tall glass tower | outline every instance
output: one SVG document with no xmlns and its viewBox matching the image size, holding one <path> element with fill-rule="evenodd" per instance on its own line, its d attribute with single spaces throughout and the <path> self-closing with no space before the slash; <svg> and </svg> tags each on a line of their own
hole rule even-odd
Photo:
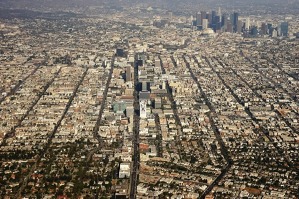
<svg viewBox="0 0 299 199">
<path fill-rule="evenodd" d="M 281 36 L 287 37 L 288 35 L 288 26 L 289 28 L 288 22 L 282 22 L 280 26 L 281 30 Z"/>
</svg>

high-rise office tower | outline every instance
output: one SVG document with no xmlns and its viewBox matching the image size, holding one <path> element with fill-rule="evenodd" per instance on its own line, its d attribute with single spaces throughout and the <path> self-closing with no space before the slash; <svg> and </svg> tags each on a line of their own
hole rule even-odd
<svg viewBox="0 0 299 199">
<path fill-rule="evenodd" d="M 147 82 L 146 81 L 142 81 L 141 85 L 142 83 L 142 91 L 147 91 Z"/>
<path fill-rule="evenodd" d="M 144 99 L 140 100 L 140 117 L 144 119 L 147 117 L 146 110 L 147 103 L 146 100 L 142 100 Z"/>
<path fill-rule="evenodd" d="M 232 23 L 234 22 L 234 14 L 232 14 L 234 13 L 230 14 L 229 18 Z"/>
<path fill-rule="evenodd" d="M 228 20 L 226 27 L 226 32 L 230 32 L 231 34 L 233 31 L 233 25 L 230 20 L 229 22 Z"/>
<path fill-rule="evenodd" d="M 223 14 L 222 19 L 222 27 L 225 31 L 227 28 L 227 26 L 230 21 L 228 18 L 229 17 L 225 14 Z"/>
<path fill-rule="evenodd" d="M 211 13 L 207 13 L 206 17 L 208 20 L 208 24 L 212 24 L 212 14 Z"/>
<path fill-rule="evenodd" d="M 196 24 L 197 26 L 201 26 L 202 24 L 202 18 L 201 13 L 197 13 L 196 16 Z"/>
<path fill-rule="evenodd" d="M 250 18 L 247 18 L 246 21 L 245 25 L 245 29 L 248 30 L 250 29 Z"/>
<path fill-rule="evenodd" d="M 238 20 L 237 31 L 237 33 L 241 33 L 242 31 L 243 26 L 243 22 L 240 20 Z"/>
<path fill-rule="evenodd" d="M 126 71 L 126 81 L 128 81 L 126 82 L 131 81 L 131 66 L 127 66 Z"/>
<path fill-rule="evenodd" d="M 234 31 L 234 13 L 230 15 L 230 18 L 229 18 L 232 25 Z"/>
<path fill-rule="evenodd" d="M 207 15 L 206 11 L 201 11 L 201 20 L 202 18 L 201 24 L 203 21 L 203 19 L 207 19 Z"/>
<path fill-rule="evenodd" d="M 266 35 L 268 31 L 268 28 L 266 23 L 262 23 L 261 28 L 261 33 L 264 35 Z"/>
<path fill-rule="evenodd" d="M 273 31 L 273 29 L 272 24 L 267 24 L 268 34 L 271 35 L 272 35 Z"/>
<path fill-rule="evenodd" d="M 164 80 L 162 84 L 162 89 L 164 89 L 165 91 L 166 87 L 166 82 Z"/>
<path fill-rule="evenodd" d="M 215 20 L 214 18 L 215 22 L 213 23 L 217 24 L 215 26 L 215 30 L 220 30 L 221 28 L 221 22 L 220 18 L 221 20 L 220 16 L 215 16 Z"/>
<path fill-rule="evenodd" d="M 253 26 L 252 28 L 251 26 L 250 34 L 255 37 L 258 35 L 258 27 L 257 26 Z"/>
<path fill-rule="evenodd" d="M 281 36 L 287 37 L 288 35 L 288 22 L 282 22 L 280 26 Z"/>
<path fill-rule="evenodd" d="M 277 26 L 277 36 L 282 36 L 281 29 L 280 25 L 278 28 Z"/>
<path fill-rule="evenodd" d="M 226 25 L 227 23 L 227 18 L 226 14 L 223 14 L 221 18 L 221 25 L 222 27 Z"/>
<path fill-rule="evenodd" d="M 278 35 L 278 33 L 276 29 L 273 29 L 272 33 L 272 37 L 277 37 Z"/>
<path fill-rule="evenodd" d="M 234 31 L 237 32 L 237 28 L 238 24 L 239 13 L 235 12 L 233 14 L 233 19 L 231 19 L 232 24 L 233 22 Z"/>
<path fill-rule="evenodd" d="M 218 14 L 216 14 L 220 17 L 220 21 L 222 21 L 221 16 L 222 18 L 221 8 L 219 6 L 218 10 Z"/>
<path fill-rule="evenodd" d="M 208 19 L 203 19 L 202 27 L 203 29 L 204 30 L 208 28 Z"/>
<path fill-rule="evenodd" d="M 146 113 L 147 105 L 147 104 L 150 99 L 150 92 L 148 91 L 143 92 L 145 91 L 139 93 L 140 112 L 140 118 L 146 118 L 147 116 L 147 111 Z"/>
<path fill-rule="evenodd" d="M 212 13 L 212 22 L 210 23 L 215 24 L 216 24 L 215 17 L 217 16 L 216 11 L 212 11 L 211 15 Z"/>
<path fill-rule="evenodd" d="M 162 107 L 162 102 L 161 97 L 157 97 L 156 99 L 155 97 L 155 108 L 158 109 Z"/>
</svg>

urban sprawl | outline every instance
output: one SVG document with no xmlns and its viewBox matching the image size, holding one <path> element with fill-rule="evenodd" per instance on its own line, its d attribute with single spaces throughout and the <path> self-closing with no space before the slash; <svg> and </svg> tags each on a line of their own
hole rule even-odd
<svg viewBox="0 0 299 199">
<path fill-rule="evenodd" d="M 49 14 L 36 18 L 10 18 L 0 20 L 0 198 L 207 198 L 260 198 L 264 199 L 283 198 L 299 198 L 299 22 L 299 15 L 243 16 L 237 12 L 225 13 L 220 8 L 216 11 L 200 11 L 191 16 L 177 15 L 169 11 L 150 7 L 138 8 L 129 7 L 104 13 L 101 7 L 90 8 L 90 15 L 64 15 L 57 19 Z"/>
</svg>

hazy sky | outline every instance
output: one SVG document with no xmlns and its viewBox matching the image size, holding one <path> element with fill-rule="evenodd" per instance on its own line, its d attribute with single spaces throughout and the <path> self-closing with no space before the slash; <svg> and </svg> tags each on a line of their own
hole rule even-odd
<svg viewBox="0 0 299 199">
<path fill-rule="evenodd" d="M 56 10 L 62 10 L 68 8 L 73 9 L 82 8 L 90 6 L 105 6 L 103 5 L 116 6 L 130 5 L 132 6 L 136 5 L 147 6 L 154 6 L 161 7 L 165 9 L 174 10 L 195 9 L 217 9 L 219 6 L 223 8 L 232 10 L 234 9 L 246 12 L 246 11 L 255 9 L 261 11 L 282 12 L 289 13 L 287 12 L 299 13 L 299 0 L 183 0 L 185 1 L 179 0 L 0 0 L 0 8 L 24 8 L 31 9 Z"/>
</svg>

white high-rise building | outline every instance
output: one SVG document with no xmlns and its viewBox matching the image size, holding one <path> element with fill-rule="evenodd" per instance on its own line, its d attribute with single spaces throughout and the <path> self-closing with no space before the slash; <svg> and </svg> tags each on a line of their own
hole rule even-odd
<svg viewBox="0 0 299 199">
<path fill-rule="evenodd" d="M 148 91 L 143 91 L 139 93 L 139 97 L 140 111 L 140 118 L 144 119 L 147 118 L 147 102 L 149 101 L 150 97 L 150 92 Z"/>
<path fill-rule="evenodd" d="M 272 33 L 272 37 L 277 37 L 278 36 L 278 32 L 275 28 Z"/>
<path fill-rule="evenodd" d="M 250 26 L 250 18 L 248 18 L 250 17 L 246 18 L 245 27 L 246 30 L 249 30 Z"/>
<path fill-rule="evenodd" d="M 146 110 L 147 104 L 147 100 L 140 100 L 140 118 L 145 119 L 147 117 Z"/>
<path fill-rule="evenodd" d="M 208 19 L 203 19 L 202 27 L 203 29 L 204 30 L 208 28 Z"/>
<path fill-rule="evenodd" d="M 162 89 L 166 89 L 166 82 L 164 80 L 162 84 Z"/>
</svg>

